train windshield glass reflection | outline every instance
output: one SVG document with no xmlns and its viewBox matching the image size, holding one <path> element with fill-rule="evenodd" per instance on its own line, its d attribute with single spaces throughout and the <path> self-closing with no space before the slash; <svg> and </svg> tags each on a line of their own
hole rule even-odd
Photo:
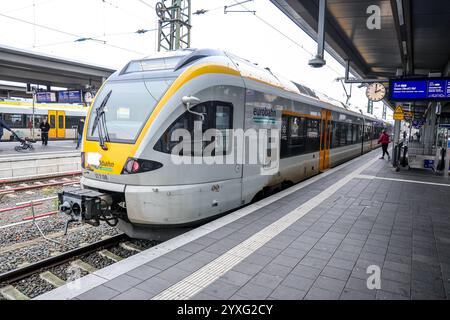
<svg viewBox="0 0 450 320">
<path fill-rule="evenodd" d="M 107 94 L 112 90 L 111 95 L 104 109 L 106 120 L 106 124 L 110 141 L 115 142 L 133 143 L 142 129 L 146 121 L 162 96 L 173 81 L 171 80 L 148 80 L 144 81 L 140 80 L 139 81 L 121 82 L 110 82 L 105 85 L 96 99 L 94 104 L 91 108 L 88 127 L 88 140 L 98 140 L 98 129 L 97 127 L 91 135 L 95 117 L 95 110 L 101 103 Z"/>
</svg>

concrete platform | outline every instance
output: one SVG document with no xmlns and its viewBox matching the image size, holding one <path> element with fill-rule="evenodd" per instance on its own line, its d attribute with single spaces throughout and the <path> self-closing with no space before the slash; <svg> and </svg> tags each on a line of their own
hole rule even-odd
<svg viewBox="0 0 450 320">
<path fill-rule="evenodd" d="M 75 149 L 76 145 L 73 141 L 50 141 L 48 146 L 43 146 L 39 141 L 35 145 L 35 150 L 31 151 L 24 151 L 18 152 L 13 149 L 19 144 L 16 142 L 0 142 L 0 182 L 6 182 L 31 178 L 41 178 L 55 176 L 68 173 L 81 172 L 80 151 Z"/>
<path fill-rule="evenodd" d="M 76 141 L 70 140 L 63 140 L 59 141 L 49 141 L 47 146 L 42 146 L 42 142 L 38 141 L 34 144 L 35 150 L 33 151 L 28 151 L 18 152 L 13 149 L 20 144 L 17 142 L 0 142 L 0 159 L 19 157 L 34 155 L 47 154 L 47 155 L 64 153 L 69 151 L 78 152 L 80 151 L 75 150 L 76 145 Z"/>
<path fill-rule="evenodd" d="M 62 286 L 35 299 L 280 299 L 450 299 L 450 181 L 414 172 L 395 173 L 387 162 L 378 159 L 380 151 L 377 150 L 308 180 L 280 193 L 237 211 L 108 267 L 97 271 L 73 283 Z M 381 271 L 379 289 L 368 289 L 368 269 Z"/>
</svg>

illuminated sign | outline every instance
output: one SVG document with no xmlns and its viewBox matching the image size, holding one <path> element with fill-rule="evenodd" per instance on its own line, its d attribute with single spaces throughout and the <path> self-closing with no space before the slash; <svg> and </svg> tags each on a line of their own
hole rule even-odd
<svg viewBox="0 0 450 320">
<path fill-rule="evenodd" d="M 450 100 L 450 78 L 429 78 L 425 79 L 390 79 L 390 100 L 397 101 L 431 100 Z"/>
<path fill-rule="evenodd" d="M 55 92 L 47 91 L 39 91 L 41 92 L 36 92 L 36 102 L 39 103 L 53 103 L 57 101 L 56 98 L 56 94 Z"/>
<path fill-rule="evenodd" d="M 58 102 L 61 103 L 82 103 L 82 95 L 81 91 L 77 90 L 71 90 L 67 91 L 58 91 Z"/>
<path fill-rule="evenodd" d="M 36 92 L 36 102 L 39 103 L 83 103 L 83 93 L 79 90 L 69 90 L 65 91 L 40 91 Z M 90 94 L 93 96 L 93 93 Z"/>
</svg>

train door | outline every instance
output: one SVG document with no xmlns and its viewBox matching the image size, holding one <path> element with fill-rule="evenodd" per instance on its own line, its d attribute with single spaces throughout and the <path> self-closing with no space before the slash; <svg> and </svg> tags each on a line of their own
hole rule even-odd
<svg viewBox="0 0 450 320">
<path fill-rule="evenodd" d="M 49 138 L 56 138 L 57 134 L 56 129 L 56 121 L 57 113 L 58 112 L 49 110 L 48 113 L 48 120 L 50 127 L 50 128 L 49 135 L 48 133 Z"/>
<path fill-rule="evenodd" d="M 65 111 L 57 111 L 56 113 L 57 117 L 56 126 L 57 126 L 56 133 L 56 137 L 59 138 L 65 138 Z"/>
<path fill-rule="evenodd" d="M 321 130 L 320 147 L 320 151 L 319 170 L 323 171 L 329 168 L 329 152 L 331 143 L 330 139 L 331 131 L 331 111 L 327 110 L 321 110 Z"/>
<path fill-rule="evenodd" d="M 65 111 L 57 111 L 49 110 L 48 113 L 48 121 L 50 125 L 49 138 L 65 138 Z"/>
</svg>

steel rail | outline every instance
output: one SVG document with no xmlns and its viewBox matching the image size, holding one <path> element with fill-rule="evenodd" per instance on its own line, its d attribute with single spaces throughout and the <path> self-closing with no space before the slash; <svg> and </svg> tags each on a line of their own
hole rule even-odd
<svg viewBox="0 0 450 320">
<path fill-rule="evenodd" d="M 128 236 L 122 233 L 86 246 L 77 248 L 63 253 L 56 256 L 47 258 L 23 267 L 0 274 L 0 281 L 1 285 L 10 284 L 28 277 L 40 271 L 40 270 L 50 268 L 64 263 L 77 256 L 94 252 L 101 248 L 109 247 L 113 246 L 123 240 L 128 239 Z"/>
</svg>

